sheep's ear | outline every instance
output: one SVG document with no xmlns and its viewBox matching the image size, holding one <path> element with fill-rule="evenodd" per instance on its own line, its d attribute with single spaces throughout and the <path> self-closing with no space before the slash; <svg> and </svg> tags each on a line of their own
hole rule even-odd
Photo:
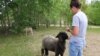
<svg viewBox="0 0 100 56">
<path fill-rule="evenodd" d="M 60 32 L 56 37 L 57 39 L 60 35 Z"/>
<path fill-rule="evenodd" d="M 55 37 L 58 38 L 60 36 L 58 35 Z"/>
</svg>

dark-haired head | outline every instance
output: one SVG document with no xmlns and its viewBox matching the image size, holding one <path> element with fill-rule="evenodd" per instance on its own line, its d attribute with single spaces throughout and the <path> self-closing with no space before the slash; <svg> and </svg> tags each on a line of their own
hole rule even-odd
<svg viewBox="0 0 100 56">
<path fill-rule="evenodd" d="M 71 0 L 71 2 L 74 1 L 79 2 L 79 0 Z"/>
<path fill-rule="evenodd" d="M 75 7 L 80 9 L 81 7 L 81 3 L 78 1 L 71 1 L 70 6 L 70 8 Z"/>
<path fill-rule="evenodd" d="M 79 0 L 71 0 L 70 7 L 72 11 L 73 14 L 76 14 L 79 10 L 81 7 L 81 2 L 80 4 Z"/>
</svg>

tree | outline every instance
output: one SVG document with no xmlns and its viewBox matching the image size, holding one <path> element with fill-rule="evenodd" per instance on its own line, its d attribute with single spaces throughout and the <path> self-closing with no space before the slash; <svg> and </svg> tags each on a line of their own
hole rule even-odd
<svg viewBox="0 0 100 56">
<path fill-rule="evenodd" d="M 99 10 L 100 12 L 100 1 L 94 1 L 96 2 L 91 2 L 93 3 L 89 6 L 88 11 L 89 20 L 89 24 L 96 25 L 100 25 L 100 21 L 99 20 L 100 16 L 98 15 L 100 15 Z"/>
<path fill-rule="evenodd" d="M 12 32 L 17 33 L 21 32 L 25 27 L 32 27 L 34 29 L 41 27 L 39 26 L 44 26 L 48 28 L 48 26 L 49 28 L 51 24 L 55 24 L 53 25 L 59 24 L 60 26 L 68 24 L 71 22 L 71 19 L 70 19 L 72 15 L 70 12 L 70 8 L 69 6 L 70 0 L 0 0 L 0 4 L 3 4 L 1 5 L 0 5 L 1 9 L 0 7 L 0 12 L 2 12 L 1 16 L 0 14 L 0 19 L 2 27 L 2 29 L 7 28 L 7 30 Z M 63 25 L 62 23 L 63 21 Z M 85 7 L 84 8 L 85 10 Z"/>
</svg>

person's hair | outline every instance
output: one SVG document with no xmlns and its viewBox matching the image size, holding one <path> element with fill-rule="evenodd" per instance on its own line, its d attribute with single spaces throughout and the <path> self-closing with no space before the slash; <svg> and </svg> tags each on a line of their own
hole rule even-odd
<svg viewBox="0 0 100 56">
<path fill-rule="evenodd" d="M 79 2 L 79 0 L 71 0 L 71 2 L 74 1 Z"/>
<path fill-rule="evenodd" d="M 81 8 L 81 2 L 80 4 L 79 0 L 71 0 L 70 7 L 70 8 L 74 7 L 79 8 Z"/>
</svg>

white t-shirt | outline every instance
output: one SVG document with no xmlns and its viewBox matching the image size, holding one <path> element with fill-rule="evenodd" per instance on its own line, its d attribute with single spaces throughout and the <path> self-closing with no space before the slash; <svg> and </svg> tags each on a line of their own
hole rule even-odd
<svg viewBox="0 0 100 56">
<path fill-rule="evenodd" d="M 73 16 L 72 25 L 73 26 L 77 26 L 79 29 L 79 34 L 77 36 L 73 36 L 72 34 L 70 41 L 71 42 L 75 42 L 76 44 L 76 45 L 80 46 L 84 44 L 85 44 L 85 38 L 88 24 L 88 20 L 87 17 L 84 12 L 80 11 L 79 11 Z"/>
</svg>

